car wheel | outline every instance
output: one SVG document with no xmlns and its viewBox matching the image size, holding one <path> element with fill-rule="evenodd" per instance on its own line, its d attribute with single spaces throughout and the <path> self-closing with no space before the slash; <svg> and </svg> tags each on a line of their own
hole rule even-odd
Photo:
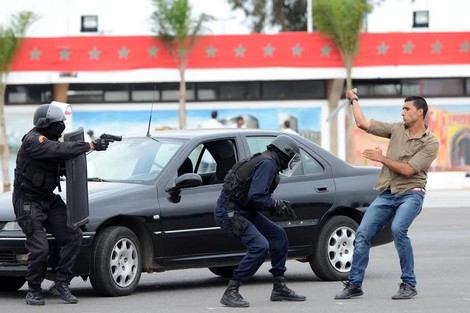
<svg viewBox="0 0 470 313">
<path fill-rule="evenodd" d="M 137 286 L 140 279 L 142 267 L 141 265 L 142 259 L 140 244 L 135 234 L 129 228 L 114 226 L 105 229 L 96 236 L 92 258 L 92 266 L 90 276 L 90 280 L 93 287 L 97 292 L 104 296 L 123 296 L 131 294 Z"/>
<path fill-rule="evenodd" d="M 233 270 L 237 268 L 239 266 L 227 266 L 225 267 L 210 267 L 209 270 L 216 275 L 221 276 L 219 277 L 229 278 L 233 277 Z"/>
<path fill-rule="evenodd" d="M 7 276 L 0 276 L 0 292 L 7 292 L 16 291 L 22 287 L 24 285 L 25 281 L 25 277 Z"/>
<path fill-rule="evenodd" d="M 329 281 L 342 280 L 347 280 L 349 272 L 351 268 L 355 235 L 358 227 L 358 223 L 349 217 L 343 216 L 334 216 L 326 221 L 322 227 L 316 240 L 315 245 L 314 253 L 309 261 L 311 267 L 314 272 L 320 279 Z"/>
</svg>

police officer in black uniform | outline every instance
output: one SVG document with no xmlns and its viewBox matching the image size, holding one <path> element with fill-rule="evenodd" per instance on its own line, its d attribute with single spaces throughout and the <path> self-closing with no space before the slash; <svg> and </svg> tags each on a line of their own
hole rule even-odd
<svg viewBox="0 0 470 313">
<path fill-rule="evenodd" d="M 82 233 L 79 228 L 73 229 L 66 227 L 66 205 L 60 196 L 53 192 L 56 187 L 60 189 L 59 176 L 64 174 L 64 161 L 91 150 L 106 150 L 108 145 L 107 140 L 99 139 L 92 142 L 77 141 L 65 142 L 58 142 L 65 128 L 65 117 L 61 108 L 52 103 L 40 105 L 36 110 L 33 119 L 34 128 L 29 131 L 22 139 L 22 144 L 18 153 L 16 163 L 12 200 L 18 224 L 26 235 L 26 247 L 28 251 L 28 265 L 26 279 L 29 288 L 25 300 L 28 305 L 45 305 L 41 292 L 41 286 L 46 274 L 49 248 L 46 236 L 46 231 L 54 236 L 59 247 L 59 260 L 54 283 L 49 290 L 52 294 L 60 297 L 69 303 L 78 303 L 77 297 L 73 296 L 69 288 L 69 283 L 73 277 L 72 268 L 77 257 L 82 239 Z"/>
<path fill-rule="evenodd" d="M 271 195 L 280 181 L 279 172 L 285 171 L 285 175 L 290 176 L 300 163 L 299 148 L 296 142 L 290 137 L 286 135 L 280 135 L 274 139 L 264 152 L 258 153 L 247 159 L 236 163 L 225 177 L 223 187 L 214 212 L 215 221 L 225 232 L 236 236 L 247 249 L 246 254 L 233 274 L 233 278 L 229 282 L 228 286 L 220 301 L 224 305 L 231 307 L 248 307 L 249 303 L 239 294 L 239 286 L 244 282 L 250 279 L 264 262 L 269 252 L 272 267 L 269 272 L 273 275 L 273 288 L 270 299 L 272 301 L 305 301 L 306 297 L 298 294 L 287 287 L 284 274 L 286 270 L 285 264 L 288 256 L 288 240 L 285 230 L 267 218 L 261 211 L 269 211 L 272 216 L 292 216 L 293 212 L 288 201 L 273 199 Z"/>
</svg>

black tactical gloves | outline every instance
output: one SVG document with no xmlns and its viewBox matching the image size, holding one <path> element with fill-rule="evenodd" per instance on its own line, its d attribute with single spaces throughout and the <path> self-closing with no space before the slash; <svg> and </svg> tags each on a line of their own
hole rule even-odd
<svg viewBox="0 0 470 313">
<path fill-rule="evenodd" d="M 92 142 L 94 147 L 93 150 L 98 151 L 103 151 L 107 149 L 109 145 L 109 143 L 108 141 L 104 139 L 99 138 L 93 141 Z"/>
<path fill-rule="evenodd" d="M 288 216 L 293 219 L 296 219 L 297 217 L 295 213 L 292 209 L 290 202 L 286 200 L 283 200 L 275 199 L 275 203 L 274 207 L 270 208 L 269 211 L 272 216 Z"/>
<path fill-rule="evenodd" d="M 270 214 L 273 216 L 283 216 L 285 213 L 287 209 L 286 207 L 289 203 L 290 206 L 290 202 L 285 200 L 283 200 L 275 199 L 275 204 L 273 208 L 270 208 Z"/>
</svg>

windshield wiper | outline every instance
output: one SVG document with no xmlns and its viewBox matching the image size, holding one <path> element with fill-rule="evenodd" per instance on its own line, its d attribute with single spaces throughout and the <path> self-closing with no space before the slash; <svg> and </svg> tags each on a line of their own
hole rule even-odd
<svg viewBox="0 0 470 313">
<path fill-rule="evenodd" d="M 91 177 L 93 178 L 88 178 L 88 181 L 95 182 L 109 182 L 109 180 L 103 179 L 99 177 Z"/>
</svg>

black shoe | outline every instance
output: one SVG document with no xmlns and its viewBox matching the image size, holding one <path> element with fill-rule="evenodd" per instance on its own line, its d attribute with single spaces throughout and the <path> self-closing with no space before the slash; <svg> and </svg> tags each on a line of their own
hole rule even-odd
<svg viewBox="0 0 470 313">
<path fill-rule="evenodd" d="M 406 283 L 402 282 L 403 283 L 400 283 L 398 292 L 394 295 L 393 294 L 392 299 L 397 300 L 406 299 L 410 299 L 417 295 L 418 293 L 415 287 L 412 286 Z"/>
<path fill-rule="evenodd" d="M 239 294 L 239 287 L 241 284 L 239 281 L 235 280 L 230 280 L 227 288 L 223 295 L 223 296 L 220 301 L 220 303 L 225 305 L 229 307 L 249 307 L 249 302 L 245 301 L 243 297 Z"/>
<path fill-rule="evenodd" d="M 64 282 L 54 282 L 49 289 L 49 292 L 54 295 L 59 297 L 65 301 L 69 303 L 74 304 L 78 303 L 78 299 L 74 296 L 72 294 L 69 288 L 68 283 Z"/>
<path fill-rule="evenodd" d="M 350 298 L 359 296 L 363 295 L 363 293 L 362 289 L 349 282 L 344 283 L 345 287 L 344 288 L 340 293 L 336 294 L 335 299 L 350 299 Z"/>
<path fill-rule="evenodd" d="M 33 290 L 29 289 L 27 293 L 25 298 L 26 304 L 31 305 L 45 305 L 45 302 L 43 298 L 42 297 L 41 290 Z"/>
<path fill-rule="evenodd" d="M 286 281 L 285 277 L 283 275 L 279 276 L 275 276 L 274 279 L 273 284 L 273 288 L 270 299 L 272 301 L 305 301 L 306 297 L 303 295 L 298 294 L 286 286 Z"/>
</svg>

